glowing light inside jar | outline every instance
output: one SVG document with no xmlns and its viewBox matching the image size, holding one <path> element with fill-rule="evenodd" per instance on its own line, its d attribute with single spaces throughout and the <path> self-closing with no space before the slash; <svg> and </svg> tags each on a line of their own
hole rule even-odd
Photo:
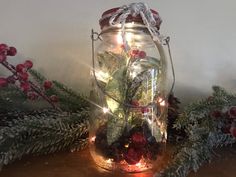
<svg viewBox="0 0 236 177">
<path fill-rule="evenodd" d="M 109 112 L 109 108 L 103 107 L 103 113 L 105 114 Z"/>
<path fill-rule="evenodd" d="M 142 165 L 140 161 L 139 163 L 135 164 L 137 167 L 141 167 Z"/>
<path fill-rule="evenodd" d="M 108 159 L 107 161 L 106 159 L 106 163 L 110 164 L 114 162 L 113 161 L 112 159 Z"/>
<path fill-rule="evenodd" d="M 128 43 L 130 45 L 134 37 L 135 36 L 131 33 L 125 33 L 125 39 Z M 120 45 L 124 44 L 123 43 L 122 33 L 120 32 L 119 32 L 116 37 L 117 43 Z"/>
<path fill-rule="evenodd" d="M 107 83 L 110 78 L 111 80 L 111 76 L 107 73 L 102 71 L 95 71 L 95 74 L 98 80 L 102 81 Z"/>
<path fill-rule="evenodd" d="M 166 105 L 165 100 L 159 97 L 157 101 L 159 102 L 160 106 L 165 106 Z"/>
<path fill-rule="evenodd" d="M 90 140 L 90 142 L 95 142 L 96 138 L 96 136 L 93 136 Z"/>
<path fill-rule="evenodd" d="M 129 144 L 125 144 L 125 148 L 128 148 L 129 146 Z"/>
<path fill-rule="evenodd" d="M 161 102 L 160 101 L 160 106 L 165 106 L 166 104 L 164 100 Z"/>
</svg>

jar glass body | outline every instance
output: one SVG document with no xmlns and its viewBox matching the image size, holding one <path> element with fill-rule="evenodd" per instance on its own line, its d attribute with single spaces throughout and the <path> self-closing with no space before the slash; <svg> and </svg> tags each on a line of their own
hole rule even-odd
<svg viewBox="0 0 236 177">
<path fill-rule="evenodd" d="M 149 33 L 143 25 L 127 24 L 125 31 L 125 38 L 129 48 L 124 47 L 121 29 L 118 27 L 111 27 L 104 29 L 101 33 L 101 40 L 95 51 L 95 55 L 92 85 L 93 89 L 90 95 L 93 105 L 92 112 L 90 118 L 90 148 L 91 154 L 97 164 L 104 169 L 113 170 L 119 170 L 127 172 L 140 172 L 152 168 L 154 163 L 161 160 L 165 146 L 167 135 L 167 102 L 166 98 L 167 94 L 167 63 L 164 50 L 162 44 L 157 42 L 154 43 Z"/>
</svg>

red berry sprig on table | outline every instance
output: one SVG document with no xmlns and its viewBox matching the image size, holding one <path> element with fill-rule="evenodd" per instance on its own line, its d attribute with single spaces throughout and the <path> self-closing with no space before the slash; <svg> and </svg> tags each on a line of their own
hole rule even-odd
<svg viewBox="0 0 236 177">
<path fill-rule="evenodd" d="M 49 97 L 45 94 L 45 90 L 52 88 L 52 82 L 50 81 L 45 81 L 43 87 L 44 88 L 39 87 L 29 80 L 29 77 L 28 70 L 32 68 L 33 67 L 33 63 L 31 60 L 27 60 L 23 63 L 18 64 L 15 66 L 11 64 L 7 61 L 7 57 L 10 56 L 14 56 L 18 53 L 15 47 L 9 47 L 5 44 L 0 44 L 0 64 L 1 64 L 12 73 L 12 75 L 7 77 L 7 78 L 0 77 L 0 88 L 5 87 L 9 84 L 14 84 L 18 86 L 27 96 L 29 100 L 35 100 L 40 96 L 55 108 L 58 109 L 54 103 L 58 102 L 58 98 L 55 94 Z"/>
</svg>

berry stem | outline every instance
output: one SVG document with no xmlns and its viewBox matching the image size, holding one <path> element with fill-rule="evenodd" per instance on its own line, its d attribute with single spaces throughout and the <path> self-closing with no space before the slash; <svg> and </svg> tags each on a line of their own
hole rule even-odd
<svg viewBox="0 0 236 177">
<path fill-rule="evenodd" d="M 32 90 L 36 92 L 39 95 L 45 100 L 55 109 L 59 111 L 61 111 L 61 109 L 54 104 L 50 99 L 49 97 L 45 95 L 41 89 L 32 82 L 31 81 L 27 81 L 29 84 Z M 13 73 L 13 75 L 17 78 L 15 79 L 21 80 L 21 78 L 19 78 L 18 72 L 17 72 L 15 67 L 6 61 L 4 61 L 0 63 L 11 72 Z"/>
</svg>

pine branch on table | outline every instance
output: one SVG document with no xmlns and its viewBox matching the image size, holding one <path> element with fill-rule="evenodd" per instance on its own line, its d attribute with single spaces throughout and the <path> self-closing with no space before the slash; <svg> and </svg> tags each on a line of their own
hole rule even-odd
<svg viewBox="0 0 236 177">
<path fill-rule="evenodd" d="M 16 119 L 16 112 L 14 117 L 11 121 L 7 121 L 5 125 L 1 127 L 0 132 L 0 166 L 6 165 L 17 159 L 23 158 L 22 156 L 30 154 L 46 154 L 55 152 L 63 150 L 76 150 L 82 149 L 87 145 L 88 129 L 88 112 L 84 111 L 79 113 L 62 113 L 52 110 L 45 110 L 41 111 L 38 111 L 31 114 L 27 113 L 27 114 L 20 112 Z"/>
</svg>

